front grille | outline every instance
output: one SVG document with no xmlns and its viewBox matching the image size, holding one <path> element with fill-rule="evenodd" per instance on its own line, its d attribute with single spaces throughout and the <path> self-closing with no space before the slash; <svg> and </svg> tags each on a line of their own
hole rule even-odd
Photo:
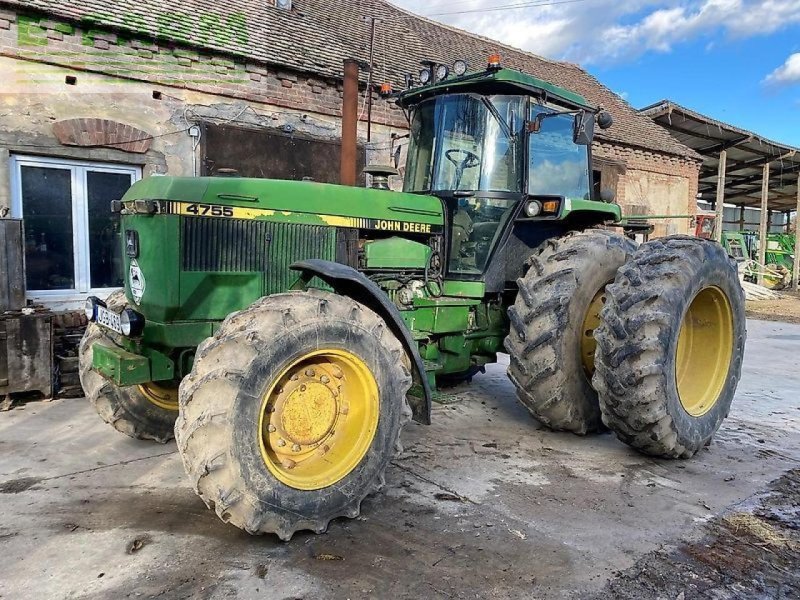
<svg viewBox="0 0 800 600">
<path fill-rule="evenodd" d="M 336 229 L 328 226 L 269 222 L 264 221 L 197 217 L 183 217 L 182 262 L 184 271 L 225 272 L 265 272 L 265 293 L 284 291 L 296 280 L 297 274 L 289 270 L 289 265 L 296 261 L 313 258 L 336 261 Z"/>
<path fill-rule="evenodd" d="M 222 272 L 263 271 L 266 267 L 267 250 L 269 243 L 269 234 L 268 227 L 271 223 L 260 221 L 208 218 L 198 217 L 188 217 L 183 219 L 183 270 L 188 271 L 205 271 Z"/>
</svg>

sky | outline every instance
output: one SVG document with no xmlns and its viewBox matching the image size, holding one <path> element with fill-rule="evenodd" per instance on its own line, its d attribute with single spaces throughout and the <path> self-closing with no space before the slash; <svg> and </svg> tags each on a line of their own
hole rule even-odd
<svg viewBox="0 0 800 600">
<path fill-rule="evenodd" d="M 578 63 L 637 109 L 667 98 L 696 111 L 779 142 L 800 147 L 800 0 L 391 0 L 394 4 L 420 14 L 549 58 Z"/>
</svg>

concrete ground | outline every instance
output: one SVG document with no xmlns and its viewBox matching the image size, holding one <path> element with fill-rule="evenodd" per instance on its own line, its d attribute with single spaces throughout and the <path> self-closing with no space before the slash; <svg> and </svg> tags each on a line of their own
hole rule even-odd
<svg viewBox="0 0 800 600">
<path fill-rule="evenodd" d="M 407 453 L 389 469 L 387 491 L 365 501 L 360 519 L 334 521 L 326 535 L 299 534 L 288 544 L 270 536 L 251 537 L 219 521 L 189 489 L 174 443 L 164 446 L 130 440 L 103 424 L 83 399 L 29 404 L 0 416 L 0 598 L 155 598 L 568 598 L 602 595 L 617 576 L 648 554 L 673 547 L 800 464 L 800 325 L 751 321 L 744 370 L 731 415 L 708 448 L 689 461 L 659 461 L 637 454 L 608 434 L 583 438 L 544 431 L 518 406 L 503 363 L 455 390 L 456 404 L 435 406 L 432 427 L 411 424 L 403 435 Z"/>
</svg>

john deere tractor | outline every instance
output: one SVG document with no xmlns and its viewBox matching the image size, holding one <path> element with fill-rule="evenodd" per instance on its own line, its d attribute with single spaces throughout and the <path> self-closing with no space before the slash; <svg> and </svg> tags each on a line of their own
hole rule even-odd
<svg viewBox="0 0 800 600">
<path fill-rule="evenodd" d="M 637 246 L 619 233 L 620 207 L 597 197 L 592 182 L 591 143 L 595 127 L 610 127 L 611 118 L 578 95 L 522 73 L 494 65 L 485 72 L 442 78 L 399 94 L 397 102 L 409 115 L 410 135 L 403 192 L 316 183 L 228 177 L 150 177 L 136 183 L 111 209 L 120 211 L 126 288 L 107 299 L 88 298 L 86 308 L 90 323 L 81 347 L 81 378 L 86 394 L 104 420 L 128 436 L 165 442 L 174 436 L 193 489 L 220 518 L 251 533 L 274 533 L 287 540 L 298 530 L 324 531 L 333 517 L 357 517 L 363 498 L 383 485 L 387 465 L 400 450 L 400 431 L 409 418 L 428 425 L 439 384 L 472 378 L 503 351 L 510 355 L 508 374 L 522 403 L 545 426 L 582 435 L 609 429 L 637 450 L 658 457 L 688 458 L 709 442 L 728 412 L 740 374 L 745 336 L 743 297 L 734 265 L 718 243 L 676 235 Z"/>
</svg>

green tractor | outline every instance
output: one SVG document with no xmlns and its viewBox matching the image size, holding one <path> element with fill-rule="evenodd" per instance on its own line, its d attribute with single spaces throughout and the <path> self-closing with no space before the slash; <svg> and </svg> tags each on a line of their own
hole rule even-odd
<svg viewBox="0 0 800 600">
<path fill-rule="evenodd" d="M 654 456 L 688 458 L 709 442 L 728 412 L 740 374 L 745 338 L 744 301 L 734 265 L 718 243 L 684 236 L 662 238 L 639 246 L 613 230 L 621 219 L 618 205 L 594 197 L 590 148 L 595 127 L 610 127 L 611 118 L 578 95 L 516 71 L 493 67 L 484 72 L 444 79 L 400 93 L 397 101 L 410 118 L 410 137 L 403 192 L 315 183 L 226 177 L 150 177 L 135 184 L 111 209 L 120 211 L 126 288 L 107 299 L 89 298 L 85 309 L 91 322 L 81 346 L 81 377 L 85 392 L 103 419 L 128 436 L 165 442 L 174 437 L 194 490 L 221 519 L 253 534 L 274 533 L 286 541 L 298 530 L 324 531 L 333 518 L 358 516 L 362 499 L 382 486 L 387 465 L 400 450 L 400 432 L 409 419 L 428 425 L 438 385 L 471 378 L 504 351 L 510 355 L 508 374 L 523 405 L 545 426 L 582 435 L 609 429 L 635 449 Z"/>
</svg>

